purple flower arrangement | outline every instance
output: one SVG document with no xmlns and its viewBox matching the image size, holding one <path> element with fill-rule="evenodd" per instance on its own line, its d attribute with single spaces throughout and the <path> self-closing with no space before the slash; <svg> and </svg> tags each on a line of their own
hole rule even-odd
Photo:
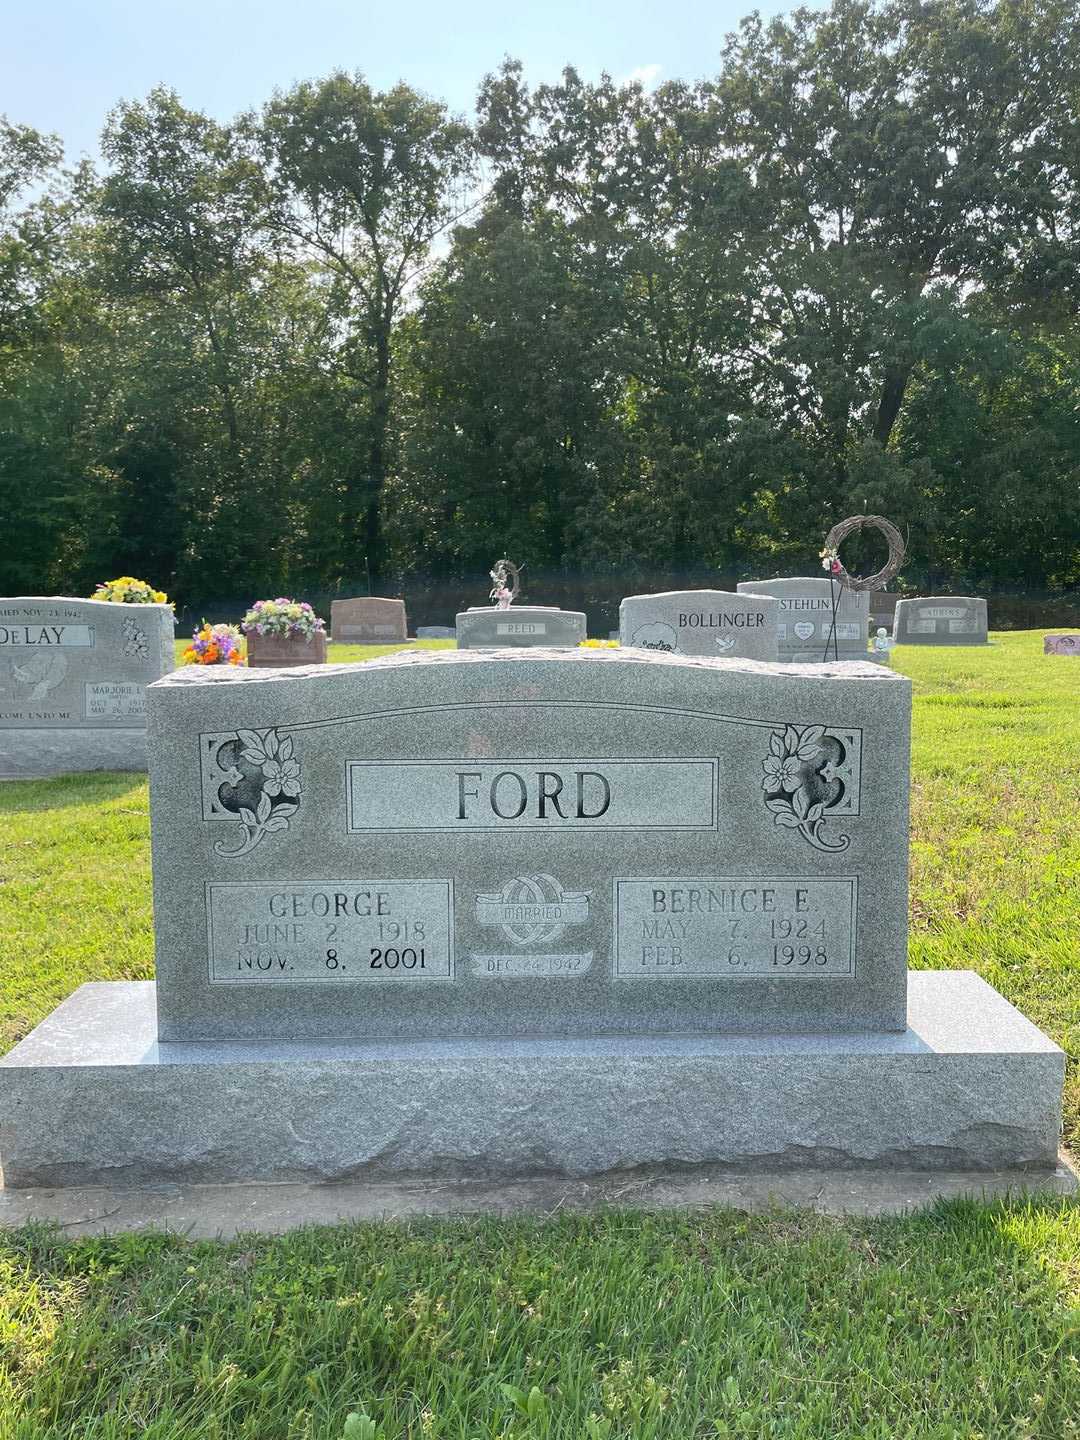
<svg viewBox="0 0 1080 1440">
<path fill-rule="evenodd" d="M 273 600 L 262 600 L 254 603 L 244 616 L 241 625 L 245 634 L 255 633 L 261 636 L 309 639 L 326 628 L 324 620 L 316 616 L 311 606 L 305 602 L 298 602 L 288 597 L 279 597 Z"/>
</svg>

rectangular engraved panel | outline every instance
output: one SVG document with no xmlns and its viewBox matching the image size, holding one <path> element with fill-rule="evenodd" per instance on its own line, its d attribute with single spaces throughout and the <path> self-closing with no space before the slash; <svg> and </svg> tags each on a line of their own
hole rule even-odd
<svg viewBox="0 0 1080 1440">
<path fill-rule="evenodd" d="M 271 985 L 311 983 L 402 985 L 454 979 L 452 888 L 449 880 L 351 880 L 210 883 L 205 887 L 210 981 L 216 983 Z"/>
<path fill-rule="evenodd" d="M 645 980 L 706 977 L 720 979 L 758 978 L 807 980 L 855 976 L 856 878 L 771 877 L 688 877 L 614 879 L 614 979 Z"/>
<path fill-rule="evenodd" d="M 717 830 L 717 761 L 713 759 L 485 759 L 347 761 L 347 829 L 349 833 L 474 832 L 572 829 L 698 831 Z"/>
<path fill-rule="evenodd" d="M 496 622 L 496 635 L 537 635 L 546 633 L 546 626 L 542 623 L 520 622 Z"/>
<path fill-rule="evenodd" d="M 84 689 L 84 710 L 86 719 L 136 717 L 144 721 L 146 714 L 145 686 L 134 682 L 109 681 L 85 682 Z"/>
</svg>

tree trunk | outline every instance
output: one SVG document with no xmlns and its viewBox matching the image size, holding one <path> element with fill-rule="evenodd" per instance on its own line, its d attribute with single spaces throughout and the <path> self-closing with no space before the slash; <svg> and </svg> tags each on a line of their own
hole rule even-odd
<svg viewBox="0 0 1080 1440">
<path fill-rule="evenodd" d="M 382 499 L 388 467 L 388 439 L 390 416 L 390 338 L 389 325 L 379 327 L 375 338 L 376 370 L 372 396 L 371 427 L 367 497 L 364 525 L 364 542 L 370 579 L 373 586 L 382 576 L 384 569 L 382 512 Z"/>
<path fill-rule="evenodd" d="M 910 362 L 902 365 L 892 365 L 886 367 L 874 429 L 874 437 L 884 450 L 887 446 L 900 411 L 913 368 Z"/>
</svg>

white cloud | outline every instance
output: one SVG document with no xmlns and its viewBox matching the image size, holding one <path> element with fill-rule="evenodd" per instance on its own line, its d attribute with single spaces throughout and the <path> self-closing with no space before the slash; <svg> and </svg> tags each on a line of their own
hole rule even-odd
<svg viewBox="0 0 1080 1440">
<path fill-rule="evenodd" d="M 618 81 L 621 86 L 625 86 L 640 83 L 645 90 L 651 89 L 656 82 L 663 67 L 657 63 L 650 63 L 636 68 Z"/>
</svg>

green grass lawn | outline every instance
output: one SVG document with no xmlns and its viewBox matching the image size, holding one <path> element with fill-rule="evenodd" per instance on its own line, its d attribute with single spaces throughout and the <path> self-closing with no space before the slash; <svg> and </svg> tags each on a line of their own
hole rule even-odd
<svg viewBox="0 0 1080 1440">
<path fill-rule="evenodd" d="M 35 1226 L 0 1240 L 0 1440 L 182 1439 L 340 1440 L 350 1410 L 371 1415 L 350 1425 L 351 1440 L 703 1437 L 784 1437 L 789 1440 L 1023 1440 L 1080 1436 L 1080 1204 L 1059 1201 L 953 1205 L 901 1219 L 841 1222 L 808 1215 L 611 1215 L 343 1227 L 223 1244 L 144 1235 L 71 1242 Z M 893 663 L 915 681 L 911 958 L 915 967 L 977 969 L 1070 1052 L 1065 1138 L 1080 1140 L 1080 663 L 1041 655 L 1041 632 L 1000 634 L 987 650 L 898 650 Z M 114 775 L 0 785 L 0 1049 L 10 1047 L 83 980 L 152 976 L 146 780 Z M 366 658 L 392 647 L 332 647 L 331 659 Z"/>
</svg>

